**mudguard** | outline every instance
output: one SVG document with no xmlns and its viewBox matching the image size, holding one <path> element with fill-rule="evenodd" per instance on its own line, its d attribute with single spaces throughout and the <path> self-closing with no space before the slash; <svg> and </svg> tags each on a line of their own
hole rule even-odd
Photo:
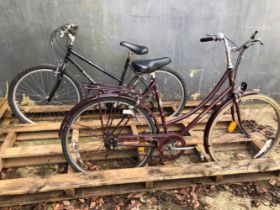
<svg viewBox="0 0 280 210">
<path fill-rule="evenodd" d="M 211 115 L 205 127 L 204 134 L 204 146 L 206 153 L 210 154 L 209 153 L 208 146 L 208 138 L 210 127 L 217 115 L 229 104 L 234 100 L 232 99 L 234 98 L 230 97 L 221 103 L 218 107 Z M 239 94 L 240 96 L 241 97 L 251 95 L 255 95 L 259 94 L 259 90 L 257 89 L 253 90 L 245 91 Z"/>
<path fill-rule="evenodd" d="M 76 110 L 87 104 L 92 102 L 92 101 L 109 97 L 115 97 L 129 100 L 136 104 L 138 102 L 133 98 L 128 96 L 122 95 L 115 93 L 102 93 L 104 94 L 94 96 L 84 99 L 74 106 L 65 116 L 61 124 L 59 132 L 59 137 L 61 137 L 63 131 L 69 119 Z M 158 134 L 159 130 L 159 126 L 157 121 L 153 114 L 146 106 L 142 105 L 140 106 L 143 108 L 144 108 L 152 119 L 156 128 L 156 131 Z"/>
</svg>

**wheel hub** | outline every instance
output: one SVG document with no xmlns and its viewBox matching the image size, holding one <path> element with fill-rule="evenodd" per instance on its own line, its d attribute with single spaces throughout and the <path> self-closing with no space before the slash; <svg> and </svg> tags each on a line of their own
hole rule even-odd
<svg viewBox="0 0 280 210">
<path fill-rule="evenodd" d="M 104 145 L 107 150 L 114 149 L 116 146 L 117 148 L 117 141 L 115 137 L 113 136 L 106 136 L 104 140 Z"/>
</svg>

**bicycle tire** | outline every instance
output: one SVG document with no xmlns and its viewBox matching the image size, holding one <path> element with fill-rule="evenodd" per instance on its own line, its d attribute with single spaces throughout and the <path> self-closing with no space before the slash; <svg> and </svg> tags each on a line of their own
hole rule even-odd
<svg viewBox="0 0 280 210">
<path fill-rule="evenodd" d="M 94 99 L 84 104 L 73 112 L 70 118 L 65 122 L 65 126 L 61 133 L 61 141 L 63 153 L 67 161 L 74 170 L 77 171 L 84 172 L 92 170 L 92 165 L 97 166 L 102 170 L 111 169 L 133 167 L 140 167 L 146 164 L 146 163 L 150 158 L 154 151 L 154 147 L 148 147 L 147 151 L 142 151 L 140 158 L 130 159 L 130 153 L 122 148 L 114 147 L 116 148 L 106 148 L 106 140 L 113 136 L 105 136 L 103 132 L 113 130 L 112 132 L 120 132 L 118 128 L 123 129 L 122 124 L 117 124 L 117 126 L 111 127 L 110 126 L 114 125 L 109 116 L 105 127 L 104 125 L 103 119 L 105 119 L 106 115 L 111 116 L 119 112 L 114 110 L 112 114 L 103 110 L 112 110 L 113 106 L 116 110 L 123 105 L 134 107 L 133 112 L 136 117 L 138 113 L 141 114 L 147 123 L 151 133 L 156 133 L 156 128 L 147 111 L 139 105 L 135 107 L 136 102 L 131 100 L 117 97 L 106 97 L 98 99 Z M 119 160 L 118 157 L 113 157 L 121 153 L 129 156 L 125 160 L 125 158 Z M 86 146 L 86 151 L 81 148 L 83 143 L 89 143 L 94 145 L 92 146 Z M 79 139 L 73 139 L 75 129 L 79 134 Z M 106 114 L 96 118 L 96 113 L 100 113 L 101 111 Z M 99 120 L 101 121 L 100 128 L 98 124 Z M 101 153 L 102 160 L 98 159 Z M 91 123 L 91 126 L 87 126 L 87 123 Z M 123 118 L 124 114 L 122 114 L 122 120 Z M 92 117 L 86 117 L 90 115 Z M 93 119 L 99 119 L 96 121 Z M 107 123 L 111 121 L 111 124 Z M 145 156 L 142 154 L 145 152 Z"/>
<path fill-rule="evenodd" d="M 21 110 L 21 106 L 17 102 L 16 96 L 18 89 L 22 83 L 24 85 L 24 79 L 32 78 L 38 89 L 42 90 L 49 87 L 43 85 L 43 87 L 39 87 L 41 83 L 46 83 L 42 81 L 38 82 L 34 78 L 37 72 L 48 72 L 52 75 L 55 75 L 55 70 L 56 72 L 57 67 L 52 65 L 37 65 L 39 66 L 34 66 L 26 69 L 19 73 L 11 82 L 8 93 L 8 101 L 11 109 L 13 113 L 21 122 L 26 123 L 35 123 L 40 121 L 42 115 L 48 117 L 50 113 L 46 112 L 42 113 L 39 112 L 31 114 L 26 114 Z M 76 93 L 76 100 L 72 103 L 74 104 L 78 103 L 83 97 L 83 92 L 81 87 L 79 84 L 72 76 L 65 72 L 62 81 L 72 86 Z M 23 97 L 27 97 L 30 99 L 34 89 L 31 85 L 30 91 L 27 91 Z M 62 113 L 56 112 L 55 116 L 63 117 Z M 61 105 L 65 105 L 61 102 L 56 102 Z M 73 94 L 71 97 L 69 94 L 69 98 L 73 98 Z M 44 103 L 40 103 L 40 105 L 45 105 Z M 31 91 L 30 95 L 27 94 Z M 32 77 L 33 74 L 33 79 Z"/>
<path fill-rule="evenodd" d="M 170 94 L 174 94 L 175 93 L 178 95 L 181 94 L 176 102 L 173 101 L 173 107 L 175 107 L 171 109 L 174 110 L 167 113 L 166 114 L 165 112 L 166 116 L 178 116 L 183 110 L 185 106 L 187 99 L 187 87 L 184 80 L 181 75 L 174 70 L 168 67 L 164 67 L 162 68 L 157 70 L 153 72 L 159 75 L 161 72 L 166 73 L 172 75 L 172 77 L 174 77 L 178 83 L 180 88 L 180 94 L 176 93 L 177 92 L 179 88 L 177 86 L 174 91 L 176 92 L 171 93 L 172 92 L 168 90 L 166 91 L 162 90 L 165 88 L 168 88 L 168 80 L 166 84 L 161 85 L 160 82 L 164 82 L 162 81 L 158 81 L 158 88 L 161 94 L 162 99 L 163 101 L 166 99 L 170 98 Z M 137 87 L 137 83 L 141 83 L 141 81 L 142 80 L 138 79 L 134 82 L 134 86 Z M 165 78 L 163 77 L 165 76 L 156 76 L 156 78 L 158 77 L 161 79 Z M 148 86 L 146 85 L 148 84 L 144 85 L 142 81 L 142 86 Z M 143 88 L 142 89 L 145 87 L 138 87 L 139 89 Z M 148 81 L 149 83 L 149 79 L 145 79 Z M 169 95 L 164 95 L 167 93 Z M 149 102 L 153 101 L 151 100 L 151 98 Z"/>
<path fill-rule="evenodd" d="M 211 157 L 215 161 L 241 160 L 246 159 L 253 159 L 265 157 L 273 151 L 279 143 L 280 138 L 280 112 L 278 103 L 267 96 L 258 94 L 256 95 L 251 95 L 243 96 L 239 99 L 239 103 L 241 116 L 241 123 L 243 128 L 250 136 L 245 135 L 240 126 L 237 119 L 236 108 L 234 108 L 234 115 L 232 115 L 231 106 L 232 108 L 234 104 L 232 99 L 214 116 L 209 119 L 210 125 L 206 126 L 205 137 L 205 146 Z"/>
</svg>

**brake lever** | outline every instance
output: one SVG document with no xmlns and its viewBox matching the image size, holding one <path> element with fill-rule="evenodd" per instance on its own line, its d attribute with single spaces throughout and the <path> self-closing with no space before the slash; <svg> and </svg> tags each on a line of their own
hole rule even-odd
<svg viewBox="0 0 280 210">
<path fill-rule="evenodd" d="M 257 42 L 261 44 L 261 45 L 265 45 L 264 44 L 261 40 L 257 39 L 252 41 L 253 42 Z"/>
</svg>

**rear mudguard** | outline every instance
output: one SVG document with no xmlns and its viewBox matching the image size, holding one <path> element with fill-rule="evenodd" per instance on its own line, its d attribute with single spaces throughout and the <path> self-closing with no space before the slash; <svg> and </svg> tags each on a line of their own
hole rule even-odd
<svg viewBox="0 0 280 210">
<path fill-rule="evenodd" d="M 120 95 L 116 93 L 107 93 L 97 96 L 93 96 L 85 99 L 81 101 L 72 108 L 65 116 L 61 124 L 59 132 L 59 137 L 61 137 L 63 131 L 69 119 L 73 114 L 74 112 L 83 106 L 95 100 L 110 97 L 115 97 L 129 100 L 135 104 L 138 102 L 135 99 L 128 96 Z M 142 105 L 140 106 L 143 108 L 144 108 L 152 119 L 156 128 L 156 131 L 158 134 L 159 130 L 159 126 L 157 121 L 153 114 L 146 106 Z"/>
<path fill-rule="evenodd" d="M 228 105 L 234 100 L 232 99 L 234 98 L 230 97 L 223 102 L 218 107 L 211 115 L 205 127 L 204 134 L 204 146 L 206 153 L 210 154 L 209 153 L 208 146 L 208 137 L 210 129 L 210 127 L 217 115 Z M 253 95 L 257 95 L 259 92 L 259 90 L 255 89 L 257 90 L 253 90 L 245 91 L 239 94 L 241 97 L 244 96 Z"/>
</svg>

